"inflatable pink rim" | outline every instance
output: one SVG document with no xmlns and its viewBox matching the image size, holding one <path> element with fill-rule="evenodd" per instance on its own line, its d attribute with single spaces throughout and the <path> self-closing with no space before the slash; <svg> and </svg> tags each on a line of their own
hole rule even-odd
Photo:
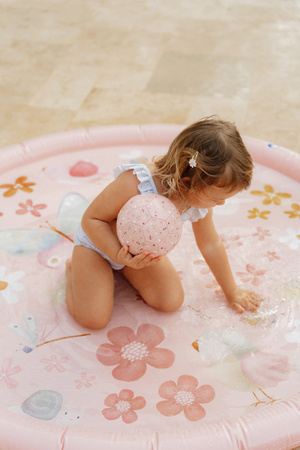
<svg viewBox="0 0 300 450">
<path fill-rule="evenodd" d="M 16 415 L 6 410 L 0 409 L 0 432 L 1 442 L 10 442 L 9 448 L 39 450 L 43 441 L 47 448 L 78 450 L 84 448 L 91 450 L 171 450 L 189 450 L 199 444 L 203 449 L 212 448 L 225 450 L 269 448 L 287 450 L 300 444 L 300 393 L 268 409 L 260 410 L 237 419 L 195 426 L 193 431 L 178 431 L 162 433 L 153 432 L 127 433 L 111 433 L 83 428 L 73 428 L 59 426 Z M 6 147 L 0 150 L 1 163 L 0 174 L 13 168 L 48 157 L 76 151 L 82 152 L 86 149 L 111 147 L 123 145 L 148 146 L 168 146 L 176 135 L 185 127 L 172 124 L 149 124 L 147 125 L 124 125 L 99 127 L 69 131 L 43 136 Z M 289 150 L 251 137 L 244 137 L 245 143 L 255 162 L 271 168 L 300 182 L 300 155 Z"/>
</svg>

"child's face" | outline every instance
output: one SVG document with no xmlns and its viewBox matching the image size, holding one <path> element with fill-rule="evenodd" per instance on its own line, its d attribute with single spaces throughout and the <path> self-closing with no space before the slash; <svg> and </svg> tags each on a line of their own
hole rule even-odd
<svg viewBox="0 0 300 450">
<path fill-rule="evenodd" d="M 200 190 L 196 191 L 189 191 L 186 196 L 189 205 L 196 208 L 211 208 L 218 205 L 223 205 L 227 199 L 232 197 L 241 191 L 241 188 L 239 187 L 233 189 L 227 188 L 221 188 L 214 186 L 208 186 L 210 187 L 205 187 Z"/>
</svg>

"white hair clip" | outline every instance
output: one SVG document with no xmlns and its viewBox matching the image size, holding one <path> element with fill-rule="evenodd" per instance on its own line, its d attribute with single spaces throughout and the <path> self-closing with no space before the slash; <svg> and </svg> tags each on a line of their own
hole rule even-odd
<svg viewBox="0 0 300 450">
<path fill-rule="evenodd" d="M 190 167 L 195 168 L 197 165 L 195 154 L 189 161 L 189 163 Z"/>
</svg>

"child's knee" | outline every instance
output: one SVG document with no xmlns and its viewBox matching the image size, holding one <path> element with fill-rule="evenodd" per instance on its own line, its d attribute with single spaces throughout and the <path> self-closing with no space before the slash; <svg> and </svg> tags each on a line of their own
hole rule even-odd
<svg viewBox="0 0 300 450">
<path fill-rule="evenodd" d="M 177 290 L 163 294 L 158 295 L 154 293 L 153 297 L 145 300 L 149 305 L 160 311 L 167 312 L 174 312 L 178 310 L 182 306 L 184 299 L 184 294 L 182 289 L 178 288 Z"/>
<path fill-rule="evenodd" d="M 83 327 L 86 328 L 93 330 L 99 330 L 105 328 L 109 322 L 110 316 L 106 317 L 102 316 L 98 317 L 92 315 L 89 317 L 77 317 L 75 313 L 74 319 Z"/>
<path fill-rule="evenodd" d="M 73 304 L 71 309 L 67 301 L 68 308 L 71 314 L 78 324 L 85 328 L 94 330 L 98 330 L 102 329 L 106 327 L 110 319 L 112 311 L 113 300 L 110 305 L 110 302 L 100 304 L 98 301 L 93 304 L 88 305 L 88 302 L 78 302 L 78 301 Z"/>
<path fill-rule="evenodd" d="M 160 310 L 166 312 L 174 312 L 178 310 L 182 305 L 184 300 L 184 296 L 183 293 L 179 292 L 174 295 L 166 299 L 166 298 L 161 302 L 161 306 Z"/>
</svg>

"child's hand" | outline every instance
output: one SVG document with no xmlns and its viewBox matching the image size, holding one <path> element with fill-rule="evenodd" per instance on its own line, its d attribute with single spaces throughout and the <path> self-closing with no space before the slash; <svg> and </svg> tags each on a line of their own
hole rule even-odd
<svg viewBox="0 0 300 450">
<path fill-rule="evenodd" d="M 117 255 L 117 261 L 119 264 L 123 264 L 131 268 L 136 269 L 140 269 L 151 266 L 151 265 L 155 264 L 161 260 L 161 256 L 156 256 L 152 253 L 148 253 L 147 251 L 135 256 L 130 254 L 128 246 L 123 246 L 120 250 Z"/>
<path fill-rule="evenodd" d="M 229 304 L 231 308 L 232 308 L 239 313 L 243 313 L 247 310 L 252 311 L 256 311 L 260 304 L 263 300 L 257 293 L 250 291 L 242 289 L 237 286 L 237 287 L 226 296 Z"/>
</svg>

